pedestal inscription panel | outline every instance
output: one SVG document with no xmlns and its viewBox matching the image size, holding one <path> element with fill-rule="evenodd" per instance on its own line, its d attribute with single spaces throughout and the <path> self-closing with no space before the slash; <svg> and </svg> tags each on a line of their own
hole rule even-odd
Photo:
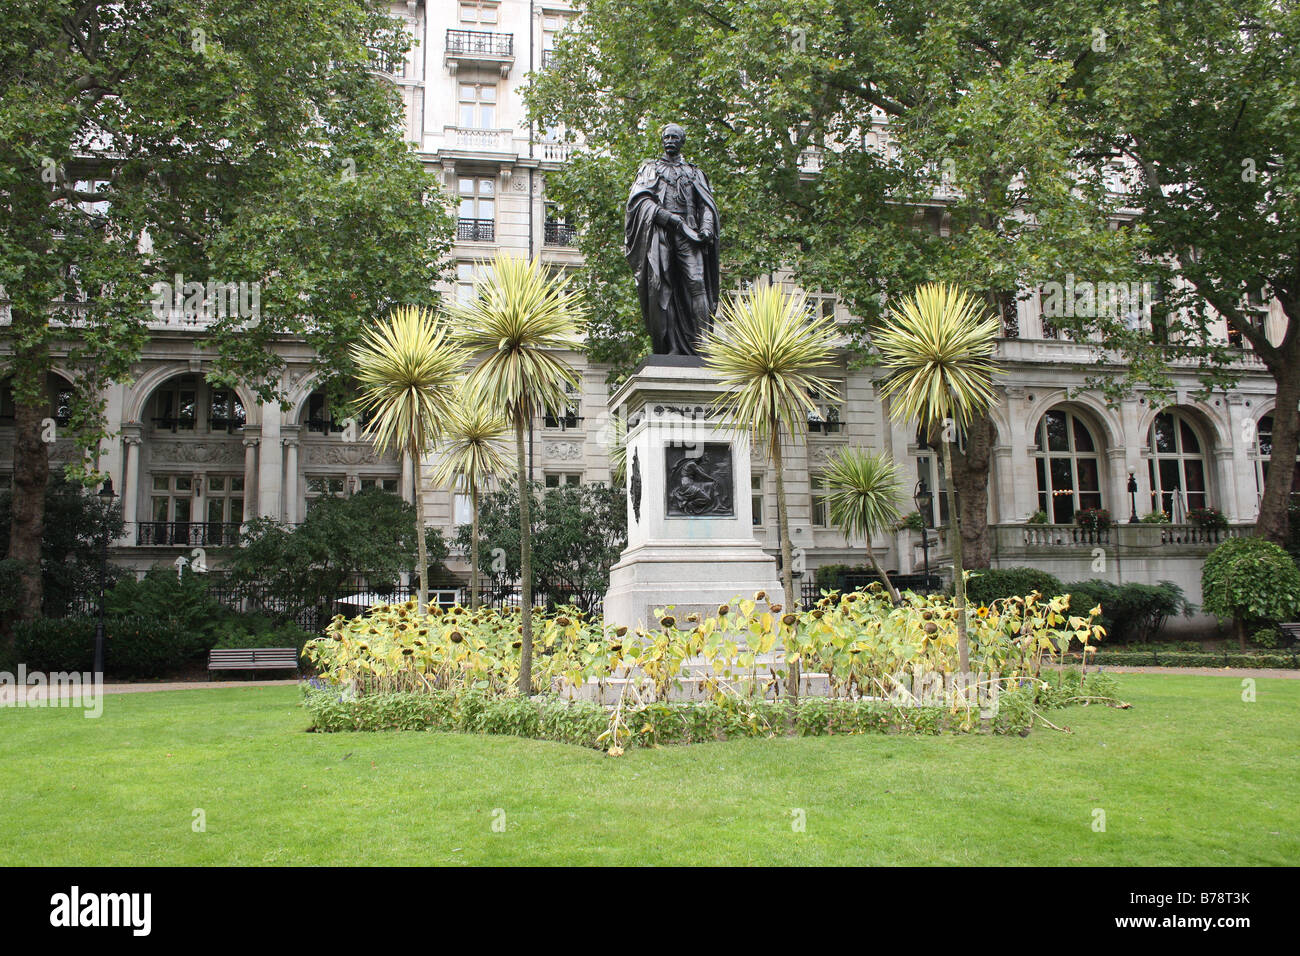
<svg viewBox="0 0 1300 956">
<path fill-rule="evenodd" d="M 669 446 L 665 448 L 665 472 L 666 514 L 671 517 L 734 516 L 734 472 L 730 443 L 704 443 L 692 446 Z"/>
</svg>

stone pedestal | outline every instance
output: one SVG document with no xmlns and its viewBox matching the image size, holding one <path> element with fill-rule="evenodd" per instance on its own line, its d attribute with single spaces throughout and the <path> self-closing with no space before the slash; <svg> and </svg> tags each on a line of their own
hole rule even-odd
<svg viewBox="0 0 1300 956">
<path fill-rule="evenodd" d="M 693 612 L 712 615 L 720 604 L 764 590 L 773 602 L 783 600 L 776 562 L 754 538 L 751 511 L 751 452 L 748 431 L 723 417 L 712 404 L 723 390 L 697 359 L 653 355 L 611 397 L 611 408 L 625 417 L 627 429 L 628 545 L 612 571 L 603 611 L 607 622 L 631 626 L 653 624 L 653 609 L 673 605 L 679 618 Z"/>
</svg>

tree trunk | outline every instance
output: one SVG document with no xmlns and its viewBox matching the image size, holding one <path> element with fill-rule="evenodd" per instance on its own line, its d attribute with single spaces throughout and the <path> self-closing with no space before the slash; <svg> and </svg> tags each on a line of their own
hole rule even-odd
<svg viewBox="0 0 1300 956">
<path fill-rule="evenodd" d="M 1234 617 L 1234 626 L 1240 649 L 1244 653 L 1247 649 L 1247 641 L 1245 619 L 1240 616 Z"/>
<path fill-rule="evenodd" d="M 476 483 L 471 486 L 472 520 L 471 563 L 470 574 L 471 609 L 476 610 L 479 606 L 479 490 Z"/>
<path fill-rule="evenodd" d="M 785 491 L 779 424 L 774 420 L 771 454 L 776 473 L 779 535 L 782 560 L 781 577 L 786 607 L 792 612 L 798 605 L 794 591 L 792 561 L 792 545 L 789 532 L 788 512 Z M 793 703 L 797 703 L 799 696 L 799 664 L 786 653 L 787 679 L 787 694 Z"/>
<path fill-rule="evenodd" d="M 1271 457 L 1255 530 L 1259 536 L 1283 546 L 1289 542 L 1289 512 L 1300 424 L 1300 336 L 1283 354 L 1281 362 L 1271 369 L 1276 383 L 1276 405 L 1272 413 L 1273 421 Z"/>
<path fill-rule="evenodd" d="M 42 441 L 42 422 L 48 410 L 39 398 L 33 400 L 32 395 L 43 396 L 41 384 L 33 385 L 32 378 L 43 384 L 43 373 L 20 372 L 15 375 L 14 386 L 15 419 L 14 466 L 11 506 L 11 522 L 8 558 L 22 562 L 20 573 L 21 600 L 14 620 L 26 620 L 40 616 L 43 602 L 43 585 L 41 573 L 41 553 L 44 527 L 45 495 L 49 474 L 49 445 Z M 16 369 L 22 369 L 26 363 L 21 360 L 15 362 Z"/>
<path fill-rule="evenodd" d="M 530 505 L 525 456 L 524 415 L 522 410 L 516 410 L 516 445 L 518 468 L 521 561 L 520 566 L 520 593 L 522 625 L 519 689 L 521 695 L 532 696 L 531 666 L 532 660 L 532 587 Z"/>
<path fill-rule="evenodd" d="M 417 545 L 419 580 L 419 588 L 418 605 L 420 614 L 428 613 L 428 566 L 426 542 L 424 505 L 421 475 L 421 458 L 417 447 L 413 442 L 411 450 L 414 466 L 414 491 L 417 525 Z"/>
<path fill-rule="evenodd" d="M 960 518 L 963 566 L 967 568 L 989 568 L 991 564 L 991 546 L 988 519 L 989 477 L 994 431 L 988 415 L 982 415 L 971 422 L 966 434 L 966 449 L 964 453 L 958 448 L 952 451 L 953 467 L 950 485 L 956 487 Z"/>
<path fill-rule="evenodd" d="M 958 515 L 955 497 L 954 482 L 950 480 L 948 484 L 949 512 L 951 525 L 954 584 L 956 620 L 958 635 L 959 666 L 964 680 L 969 673 L 969 651 L 967 635 L 966 604 L 966 588 L 964 580 L 961 541 L 961 523 Z M 943 447 L 946 474 L 952 476 L 951 451 L 951 442 L 941 439 Z"/>
</svg>

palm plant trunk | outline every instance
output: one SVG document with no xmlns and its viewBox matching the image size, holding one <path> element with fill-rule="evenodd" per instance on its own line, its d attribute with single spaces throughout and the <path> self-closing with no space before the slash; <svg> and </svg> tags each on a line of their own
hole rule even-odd
<svg viewBox="0 0 1300 956">
<path fill-rule="evenodd" d="M 884 584 L 890 597 L 891 603 L 896 606 L 902 602 L 899 593 L 886 573 L 880 566 L 875 557 L 871 545 L 870 535 L 868 535 L 866 549 L 868 559 L 873 569 L 880 578 Z"/>
<path fill-rule="evenodd" d="M 517 409 L 515 419 L 520 526 L 520 595 L 522 619 L 522 637 L 519 680 L 519 690 L 522 695 L 531 696 L 532 626 L 531 538 L 529 489 L 525 467 L 524 415 L 522 409 Z"/>
<path fill-rule="evenodd" d="M 470 586 L 470 608 L 476 610 L 479 606 L 479 494 L 477 482 L 471 484 L 472 526 L 471 547 Z"/>
<path fill-rule="evenodd" d="M 951 546 L 953 556 L 955 607 L 957 618 L 959 664 L 963 679 L 969 674 L 969 652 L 967 632 L 966 596 L 961 549 L 961 528 L 957 509 L 956 496 L 952 474 L 950 442 L 944 437 L 942 444 L 949 506 Z"/>
<path fill-rule="evenodd" d="M 792 547 L 789 531 L 788 511 L 785 492 L 779 424 L 774 418 L 772 436 L 771 455 L 776 473 L 779 535 L 782 560 L 781 580 L 787 607 L 793 610 L 797 605 L 793 588 L 792 559 Z M 786 654 L 787 676 L 787 694 L 793 703 L 797 703 L 799 695 L 799 669 L 798 662 L 790 659 L 788 648 Z"/>
<path fill-rule="evenodd" d="M 428 591 L 428 566 L 426 542 L 424 505 L 421 476 L 421 458 L 418 449 L 413 441 L 411 449 L 414 471 L 414 491 L 416 515 L 416 523 L 417 553 L 419 580 L 418 602 L 419 614 L 427 613 Z"/>
</svg>

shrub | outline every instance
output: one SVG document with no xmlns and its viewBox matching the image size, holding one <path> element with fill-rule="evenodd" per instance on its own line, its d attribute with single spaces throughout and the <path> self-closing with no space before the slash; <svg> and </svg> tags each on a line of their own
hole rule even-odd
<svg viewBox="0 0 1300 956">
<path fill-rule="evenodd" d="M 1026 523 L 1033 525 L 1045 525 L 1050 523 L 1049 517 L 1046 511 L 1039 509 L 1029 516 Z"/>
<path fill-rule="evenodd" d="M 1109 512 L 1104 509 L 1085 509 L 1076 513 L 1075 522 L 1081 528 L 1093 531 L 1108 529 L 1113 523 Z"/>
<path fill-rule="evenodd" d="M 1255 630 L 1251 637 L 1251 642 L 1257 646 L 1270 649 L 1276 649 L 1280 644 L 1280 640 L 1279 629 L 1275 626 L 1266 626 Z"/>
<path fill-rule="evenodd" d="M 301 654 L 306 644 L 316 636 L 293 623 L 275 624 L 270 618 L 260 615 L 249 614 L 229 617 L 214 630 L 210 643 L 212 648 L 230 649 L 278 647 L 293 647 Z"/>
<path fill-rule="evenodd" d="M 973 574 L 967 583 L 967 599 L 972 604 L 987 605 L 996 600 L 1012 596 L 1024 596 L 1036 590 L 1046 596 L 1064 593 L 1065 589 L 1060 580 L 1050 573 L 1032 567 L 1011 567 L 979 571 Z"/>
<path fill-rule="evenodd" d="M 157 565 L 149 570 L 142 579 L 124 578 L 106 596 L 106 610 L 109 615 L 121 618 L 137 618 L 156 621 L 171 620 L 179 630 L 194 633 L 202 639 L 212 634 L 217 626 L 229 613 L 208 591 L 202 574 L 196 573 L 187 566 L 179 572 L 167 565 Z"/>
<path fill-rule="evenodd" d="M 1193 508 L 1188 513 L 1188 521 L 1193 524 L 1205 528 L 1219 530 L 1227 528 L 1228 524 L 1226 516 L 1215 508 Z"/>
<path fill-rule="evenodd" d="M 1169 524 L 1171 521 L 1169 514 L 1162 511 L 1154 511 L 1144 515 L 1139 519 L 1141 523 L 1156 524 Z"/>
<path fill-rule="evenodd" d="M 1300 611 L 1300 570 L 1287 552 L 1276 544 L 1258 537 L 1242 537 L 1228 540 L 1217 547 L 1206 558 L 1202 574 L 1202 591 L 1205 610 L 1221 619 L 1232 619 L 1242 650 L 1246 645 L 1246 626 L 1248 621 L 1275 623 L 1288 619 Z"/>
<path fill-rule="evenodd" d="M 1186 599 L 1181 588 L 1172 582 L 1164 581 L 1154 586 L 1134 582 L 1118 585 L 1099 580 L 1086 580 L 1067 585 L 1066 589 L 1071 595 L 1071 609 L 1077 613 L 1084 612 L 1099 604 L 1102 609 L 1099 623 L 1107 629 L 1107 644 L 1126 643 L 1137 641 L 1149 641 L 1156 637 L 1169 617 L 1180 614 L 1189 615 L 1194 607 Z"/>
<path fill-rule="evenodd" d="M 149 678 L 172 674 L 206 651 L 206 640 L 200 635 L 166 619 L 110 618 L 105 621 L 105 674 L 111 677 Z M 89 671 L 93 668 L 96 621 L 91 618 L 47 618 L 21 622 L 14 627 L 16 660 L 25 663 L 29 669 L 47 671 Z"/>
<path fill-rule="evenodd" d="M 849 564 L 826 564 L 815 570 L 815 581 L 819 590 L 834 590 L 840 588 L 842 577 L 854 569 Z"/>
</svg>

